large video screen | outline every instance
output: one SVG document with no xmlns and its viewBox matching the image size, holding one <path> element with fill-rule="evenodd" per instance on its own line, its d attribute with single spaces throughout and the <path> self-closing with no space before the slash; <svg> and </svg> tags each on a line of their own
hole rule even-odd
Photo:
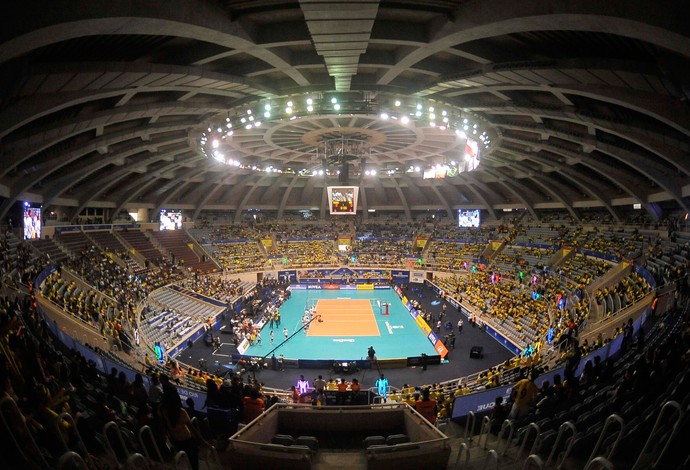
<svg viewBox="0 0 690 470">
<path fill-rule="evenodd" d="M 464 210 L 460 209 L 458 212 L 458 223 L 459 227 L 473 227 L 478 228 L 480 225 L 480 209 L 472 210 Z"/>
<path fill-rule="evenodd" d="M 460 161 L 458 170 L 460 173 L 473 170 L 477 168 L 479 164 L 480 158 L 480 152 L 478 144 L 476 141 L 469 138 L 467 138 L 465 148 L 465 153 L 464 158 Z"/>
<path fill-rule="evenodd" d="M 42 224 L 41 215 L 41 207 L 31 207 L 28 202 L 23 205 L 23 227 L 24 239 L 37 239 L 41 238 L 41 228 Z"/>
<path fill-rule="evenodd" d="M 182 211 L 176 210 L 169 210 L 163 209 L 160 213 L 160 220 L 159 229 L 160 231 L 169 230 L 176 230 L 182 228 Z"/>
<path fill-rule="evenodd" d="M 335 186 L 333 187 L 327 187 L 329 207 L 330 206 L 330 215 L 352 215 L 356 214 L 358 193 L 359 188 L 355 186 Z"/>
</svg>

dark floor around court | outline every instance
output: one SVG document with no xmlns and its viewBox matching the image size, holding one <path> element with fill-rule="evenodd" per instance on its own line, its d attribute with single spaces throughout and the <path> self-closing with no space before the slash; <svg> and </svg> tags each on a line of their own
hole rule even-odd
<svg viewBox="0 0 690 470">
<path fill-rule="evenodd" d="M 463 377 L 499 364 L 513 356 L 511 352 L 481 329 L 470 327 L 467 318 L 449 305 L 445 322 L 451 321 L 456 338 L 454 350 L 449 347 L 448 361 L 437 365 L 429 365 L 425 371 L 420 367 L 413 367 L 379 370 L 388 378 L 390 386 L 400 389 L 405 383 L 414 386 L 437 383 Z M 254 372 L 256 379 L 270 387 L 281 389 L 286 389 L 295 384 L 301 374 L 312 383 L 320 374 L 327 380 L 341 377 L 348 381 L 356 377 L 364 388 L 372 387 L 379 374 L 377 368 L 359 370 L 353 374 L 345 375 L 337 373 L 330 369 L 300 369 L 286 367 L 283 371 L 273 370 L 270 367 Z M 200 358 L 205 359 L 209 372 L 223 374 L 231 372 L 230 357 L 213 355 L 213 350 L 205 346 L 200 338 L 195 342 L 193 347 L 187 349 L 178 355 L 177 359 L 196 368 Z M 443 302 L 431 288 L 421 285 L 413 285 L 407 290 L 406 294 L 410 300 L 418 300 L 425 311 L 430 311 L 436 316 L 442 309 Z M 483 347 L 483 356 L 479 358 L 470 358 L 470 349 L 474 346 Z M 233 346 L 226 346 L 223 351 L 229 354 L 238 352 Z M 457 331 L 457 324 L 461 317 L 465 323 L 461 333 Z M 221 340 L 225 342 L 229 335 L 222 335 Z M 442 329 L 440 336 L 444 336 L 447 332 Z M 362 355 L 366 357 L 366 351 L 362 351 Z M 411 357 L 417 352 L 410 352 Z"/>
</svg>

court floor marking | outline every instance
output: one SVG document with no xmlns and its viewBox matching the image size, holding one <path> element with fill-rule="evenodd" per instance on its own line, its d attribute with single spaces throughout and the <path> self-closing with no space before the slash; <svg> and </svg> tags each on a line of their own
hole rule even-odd
<svg viewBox="0 0 690 470">
<path fill-rule="evenodd" d="M 219 351 L 225 345 L 229 345 L 232 343 L 221 343 L 220 347 L 219 347 L 212 352 L 212 355 L 215 356 L 227 357 L 231 357 L 231 355 L 229 354 L 223 354 L 216 352 Z"/>
</svg>

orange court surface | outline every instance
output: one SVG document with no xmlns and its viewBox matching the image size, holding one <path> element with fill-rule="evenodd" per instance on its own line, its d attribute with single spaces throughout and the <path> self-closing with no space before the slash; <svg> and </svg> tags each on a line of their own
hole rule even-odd
<svg viewBox="0 0 690 470">
<path fill-rule="evenodd" d="M 321 316 L 321 322 L 317 319 L 311 323 L 308 332 L 308 336 L 380 336 L 379 330 L 372 305 L 370 300 L 350 299 L 319 299 L 316 305 L 316 316 Z"/>
</svg>

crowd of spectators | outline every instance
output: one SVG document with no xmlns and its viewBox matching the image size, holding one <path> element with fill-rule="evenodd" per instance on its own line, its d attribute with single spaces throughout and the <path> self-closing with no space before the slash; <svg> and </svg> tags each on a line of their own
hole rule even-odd
<svg viewBox="0 0 690 470">
<path fill-rule="evenodd" d="M 601 305 L 606 303 L 606 299 L 610 296 L 617 296 L 620 303 L 620 308 L 615 307 L 606 309 L 606 316 L 610 316 L 616 313 L 619 309 L 623 309 L 644 297 L 651 290 L 651 286 L 641 276 L 632 271 L 629 275 L 621 279 L 617 284 L 607 287 L 601 288 L 596 291 L 594 296 L 597 303 Z"/>
<path fill-rule="evenodd" d="M 558 268 L 558 273 L 580 285 L 589 285 L 593 281 L 607 272 L 613 265 L 605 260 L 586 256 L 580 253 L 577 253 L 566 259 Z"/>
<path fill-rule="evenodd" d="M 219 276 L 200 276 L 196 275 L 177 283 L 179 285 L 199 294 L 229 303 L 230 301 L 243 293 L 242 281 L 239 279 L 229 279 Z"/>
<path fill-rule="evenodd" d="M 292 241 L 278 242 L 276 249 L 284 258 L 277 261 L 284 267 L 291 267 L 295 268 L 310 267 L 322 265 L 330 265 L 337 264 L 337 253 L 335 249 L 333 240 L 311 240 L 307 241 Z"/>
<path fill-rule="evenodd" d="M 358 237 L 353 242 L 350 249 L 347 253 L 351 264 L 362 266 L 400 266 L 404 261 L 407 255 L 411 253 L 411 243 L 409 239 L 389 238 L 370 238 Z"/>
<path fill-rule="evenodd" d="M 133 325 L 137 304 L 146 298 L 149 293 L 155 289 L 186 277 L 188 272 L 167 260 L 159 260 L 157 269 L 134 274 L 126 268 L 121 266 L 106 253 L 94 245 L 83 249 L 79 256 L 72 257 L 63 263 L 63 267 L 69 269 L 94 288 L 105 295 L 116 300 L 129 324 Z"/>
<path fill-rule="evenodd" d="M 448 271 L 467 270 L 472 263 L 472 260 L 479 258 L 486 247 L 486 243 L 459 243 L 452 241 L 433 240 L 424 257 L 426 265 Z"/>
<path fill-rule="evenodd" d="M 67 281 L 62 278 L 58 270 L 48 276 L 41 287 L 41 294 L 66 312 L 97 329 L 106 340 L 113 342 L 123 349 L 123 345 L 127 348 L 131 346 L 131 329 L 134 320 L 130 318 L 133 314 L 114 301 L 104 296 L 99 292 L 92 289 L 83 289 L 74 281 Z"/>
<path fill-rule="evenodd" d="M 183 372 L 178 364 L 172 361 L 163 367 L 148 361 L 141 373 L 135 374 L 133 382 L 115 368 L 107 375 L 97 371 L 96 364 L 74 350 L 67 350 L 48 331 L 43 320 L 35 311 L 28 296 L 3 297 L 0 303 L 0 341 L 3 353 L 0 357 L 0 381 L 4 398 L 13 400 L 19 413 L 14 417 L 6 404 L 3 412 L 17 446 L 10 452 L 4 452 L 0 460 L 5 468 L 13 468 L 33 462 L 42 467 L 54 468 L 62 454 L 69 450 L 76 450 L 91 468 L 112 468 L 119 456 L 116 448 L 112 455 L 105 444 L 107 440 L 105 424 L 115 422 L 128 449 L 146 454 L 136 436 L 141 428 L 147 425 L 164 462 L 171 462 L 176 451 L 184 450 L 193 469 L 198 469 L 202 450 L 216 443 L 224 447 L 233 429 L 212 429 L 208 434 L 198 430 L 202 427 L 191 420 L 203 417 L 190 398 L 183 403 L 176 386 L 185 374 L 209 392 L 203 413 L 212 408 L 230 411 L 240 422 L 247 422 L 280 399 L 276 395 L 265 394 L 262 383 L 234 374 L 224 379 L 204 371 L 189 368 Z"/>
<path fill-rule="evenodd" d="M 39 273 L 41 268 L 47 261 L 46 257 L 35 252 L 31 247 L 29 242 L 17 240 L 11 232 L 0 233 L 0 279 L 4 285 L 18 286 L 21 284 L 26 284 L 31 280 Z"/>
<path fill-rule="evenodd" d="M 437 225 L 433 227 L 432 236 L 438 240 L 461 240 L 468 242 L 486 244 L 491 240 L 496 238 L 498 231 L 496 226 L 476 228 L 460 227 L 449 224 L 447 225 Z"/>
<path fill-rule="evenodd" d="M 221 266 L 225 272 L 242 272 L 262 268 L 266 263 L 267 259 L 261 251 L 256 241 L 248 241 L 249 242 L 214 243 L 211 245 L 206 245 L 207 249 Z"/>
</svg>

